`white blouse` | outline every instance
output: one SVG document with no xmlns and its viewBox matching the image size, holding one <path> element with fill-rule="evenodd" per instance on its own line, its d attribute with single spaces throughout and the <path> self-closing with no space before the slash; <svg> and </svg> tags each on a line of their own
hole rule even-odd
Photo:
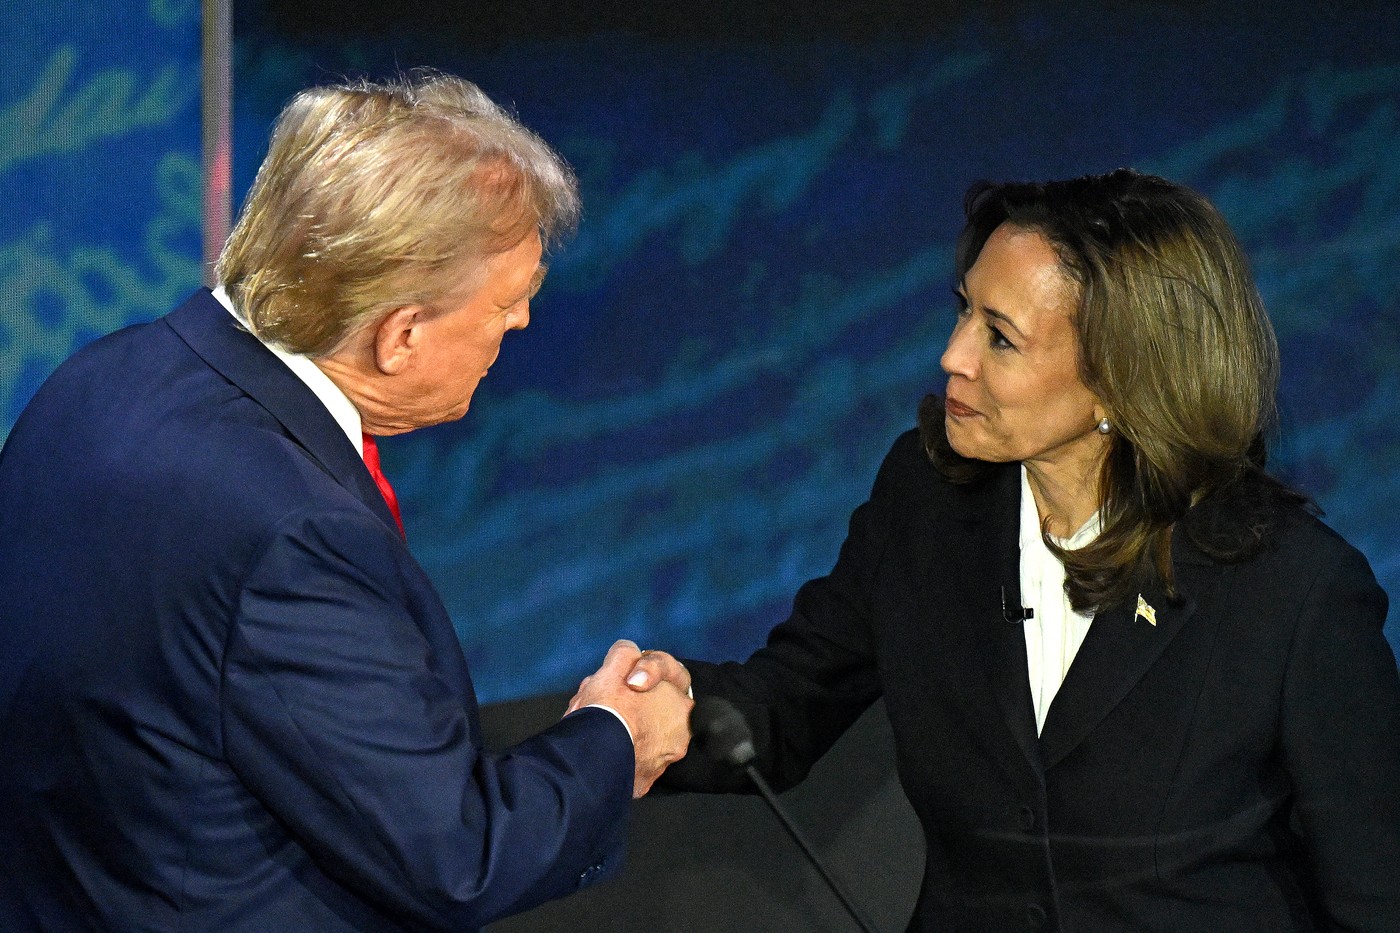
<svg viewBox="0 0 1400 933">
<path fill-rule="evenodd" d="M 1050 706 L 1070 667 L 1092 623 L 1092 616 L 1079 613 L 1072 608 L 1064 589 L 1065 575 L 1064 566 L 1048 549 L 1041 535 L 1041 523 L 1024 464 L 1021 469 L 1020 575 L 1021 604 L 1034 610 L 1034 615 L 1023 623 L 1026 645 L 1030 687 L 1035 711 L 1037 734 L 1041 732 Z M 1053 538 L 1056 544 L 1064 549 L 1077 549 L 1093 541 L 1101 531 L 1101 518 L 1097 512 L 1068 539 Z"/>
</svg>

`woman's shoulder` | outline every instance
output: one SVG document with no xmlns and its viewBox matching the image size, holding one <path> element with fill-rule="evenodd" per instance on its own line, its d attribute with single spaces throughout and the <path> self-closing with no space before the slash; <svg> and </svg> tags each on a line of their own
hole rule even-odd
<svg viewBox="0 0 1400 933">
<path fill-rule="evenodd" d="M 1246 563 L 1277 568 L 1294 565 L 1300 569 L 1366 562 L 1361 553 L 1323 520 L 1321 511 L 1309 497 L 1261 470 L 1204 499 L 1188 512 L 1183 527 L 1193 546 L 1214 561 L 1233 564 Z"/>
<path fill-rule="evenodd" d="M 935 452 L 930 450 L 926 429 L 922 426 L 907 430 L 897 437 L 885 457 L 876 480 L 874 497 L 891 496 L 939 509 L 948 506 L 976 508 L 1004 494 L 1013 492 L 1019 495 L 1019 465 L 1015 463 L 978 463 L 978 471 L 968 476 L 949 476 L 935 461 Z"/>
</svg>

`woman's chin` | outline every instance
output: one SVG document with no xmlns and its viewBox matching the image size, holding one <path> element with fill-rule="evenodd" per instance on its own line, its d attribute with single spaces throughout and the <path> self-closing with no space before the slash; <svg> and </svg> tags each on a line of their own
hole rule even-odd
<svg viewBox="0 0 1400 933">
<path fill-rule="evenodd" d="M 1011 462 L 1020 459 L 1006 449 L 980 442 L 978 438 L 968 436 L 965 429 L 959 430 L 950 422 L 946 427 L 946 435 L 950 446 L 955 453 L 966 459 L 995 463 Z"/>
<path fill-rule="evenodd" d="M 955 419 L 951 417 L 945 417 L 945 432 L 949 445 L 956 454 L 967 459 L 986 459 L 979 455 L 979 446 L 968 437 L 966 427 L 962 425 Z"/>
</svg>

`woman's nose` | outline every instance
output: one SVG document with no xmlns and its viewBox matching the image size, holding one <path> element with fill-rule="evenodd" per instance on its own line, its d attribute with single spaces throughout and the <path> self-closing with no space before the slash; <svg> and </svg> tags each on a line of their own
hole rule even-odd
<svg viewBox="0 0 1400 933">
<path fill-rule="evenodd" d="M 971 329 L 965 326 L 968 318 L 964 317 L 958 321 L 949 337 L 947 345 L 940 361 L 941 368 L 949 375 L 960 375 L 970 379 L 975 378 L 976 368 L 976 355 L 968 338 Z"/>
</svg>

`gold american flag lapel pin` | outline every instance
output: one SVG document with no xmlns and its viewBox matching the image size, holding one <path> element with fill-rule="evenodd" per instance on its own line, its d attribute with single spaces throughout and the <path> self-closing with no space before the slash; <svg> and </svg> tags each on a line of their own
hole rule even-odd
<svg viewBox="0 0 1400 933">
<path fill-rule="evenodd" d="M 1143 596 L 1140 593 L 1137 598 L 1137 603 L 1135 617 L 1139 617 L 1145 620 L 1151 625 L 1156 626 L 1156 609 L 1147 603 Z"/>
</svg>

